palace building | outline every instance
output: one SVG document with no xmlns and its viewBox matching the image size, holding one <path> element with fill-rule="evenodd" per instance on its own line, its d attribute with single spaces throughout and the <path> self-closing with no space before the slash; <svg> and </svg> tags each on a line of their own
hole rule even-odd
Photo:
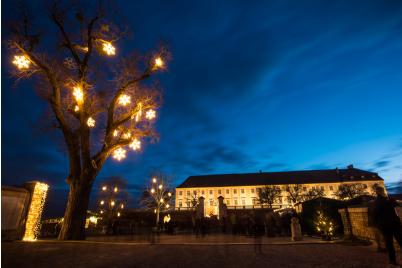
<svg viewBox="0 0 402 268">
<path fill-rule="evenodd" d="M 241 174 L 227 174 L 196 176 L 190 176 L 180 185 L 176 188 L 175 203 L 176 210 L 189 209 L 194 206 L 194 201 L 201 197 L 204 198 L 205 215 L 216 215 L 218 208 L 218 197 L 224 197 L 224 202 L 228 208 L 244 209 L 257 208 L 262 208 L 257 200 L 259 191 L 265 186 L 278 186 L 282 190 L 281 195 L 273 206 L 275 208 L 284 208 L 292 206 L 292 201 L 286 189 L 297 185 L 302 188 L 301 193 L 302 195 L 312 189 L 322 189 L 325 197 L 332 198 L 337 198 L 335 194 L 340 184 L 353 184 L 358 183 L 361 187 L 365 188 L 368 193 L 372 193 L 372 188 L 376 183 L 384 188 L 384 181 L 377 173 L 356 169 L 351 165 L 344 169 L 337 169 L 296 171 L 278 172 L 265 172 Z"/>
</svg>

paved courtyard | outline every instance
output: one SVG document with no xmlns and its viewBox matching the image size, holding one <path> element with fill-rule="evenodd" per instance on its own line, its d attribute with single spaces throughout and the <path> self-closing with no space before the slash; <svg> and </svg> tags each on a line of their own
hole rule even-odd
<svg viewBox="0 0 402 268">
<path fill-rule="evenodd" d="M 374 246 L 355 245 L 335 243 L 320 244 L 312 240 L 306 240 L 302 243 L 296 244 L 289 243 L 288 239 L 283 238 L 263 240 L 262 253 L 258 253 L 258 248 L 253 244 L 254 240 L 250 238 L 235 238 L 227 235 L 228 243 L 224 243 L 224 236 L 199 238 L 192 236 L 184 236 L 182 237 L 162 237 L 157 244 L 151 244 L 147 241 L 143 241 L 139 238 L 135 241 L 128 241 L 128 238 L 109 238 L 109 241 L 93 241 L 71 242 L 46 241 L 28 242 L 8 242 L 2 243 L 2 267 L 55 267 L 59 268 L 70 267 L 164 267 L 204 267 L 208 268 L 217 267 L 363 267 L 386 268 L 387 260 L 385 253 L 377 253 Z"/>
</svg>

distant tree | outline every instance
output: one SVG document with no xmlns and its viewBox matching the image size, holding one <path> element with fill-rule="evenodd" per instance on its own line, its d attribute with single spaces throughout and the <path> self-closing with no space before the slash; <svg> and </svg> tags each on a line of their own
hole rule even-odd
<svg viewBox="0 0 402 268">
<path fill-rule="evenodd" d="M 148 185 L 141 198 L 141 204 L 147 208 L 153 211 L 156 215 L 156 226 L 158 226 L 160 217 L 160 212 L 166 211 L 171 208 L 171 204 L 170 204 L 173 199 L 173 190 L 169 186 L 168 182 L 169 180 L 167 176 L 162 174 L 157 175 L 152 177 L 150 184 Z"/>
<path fill-rule="evenodd" d="M 314 199 L 320 197 L 325 197 L 324 190 L 320 188 L 313 188 L 306 192 L 304 195 L 303 201 L 306 201 Z"/>
<path fill-rule="evenodd" d="M 121 177 L 110 177 L 101 182 L 100 186 L 100 190 L 98 196 L 97 204 L 99 212 L 107 224 L 111 223 L 112 221 L 121 216 L 125 207 L 127 203 L 128 197 L 128 193 L 126 189 L 127 185 L 127 181 Z"/>
<path fill-rule="evenodd" d="M 363 184 L 359 183 L 354 183 L 350 184 L 345 183 L 341 184 L 335 194 L 339 199 L 343 200 L 347 200 L 352 199 L 358 197 L 362 195 L 368 194 Z"/>
<path fill-rule="evenodd" d="M 302 185 L 298 184 L 293 184 L 295 185 L 288 185 L 285 189 L 285 190 L 288 194 L 288 196 L 292 203 L 293 204 L 300 202 L 303 200 L 303 196 L 302 193 L 303 189 Z"/>
<path fill-rule="evenodd" d="M 257 200 L 260 204 L 265 205 L 263 204 L 268 204 L 271 209 L 273 204 L 278 200 L 281 195 L 281 190 L 279 187 L 275 186 L 264 186 L 259 192 L 258 190 L 258 195 Z"/>
</svg>

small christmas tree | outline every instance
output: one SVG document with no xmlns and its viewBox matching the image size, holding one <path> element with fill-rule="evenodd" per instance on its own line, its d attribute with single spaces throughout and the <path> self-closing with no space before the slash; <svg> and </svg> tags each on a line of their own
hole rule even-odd
<svg viewBox="0 0 402 268">
<path fill-rule="evenodd" d="M 317 230 L 322 236 L 323 239 L 326 240 L 331 240 L 332 237 L 334 232 L 335 226 L 332 220 L 321 211 L 319 211 L 317 212 L 317 216 L 315 222 L 315 223 Z"/>
</svg>

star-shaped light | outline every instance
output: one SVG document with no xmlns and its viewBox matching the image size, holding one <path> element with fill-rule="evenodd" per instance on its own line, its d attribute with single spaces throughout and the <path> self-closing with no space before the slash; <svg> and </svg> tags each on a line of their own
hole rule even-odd
<svg viewBox="0 0 402 268">
<path fill-rule="evenodd" d="M 73 88 L 73 96 L 74 96 L 76 101 L 78 102 L 76 103 L 82 103 L 83 101 L 83 90 L 81 86 L 76 86 L 74 87 Z"/>
<path fill-rule="evenodd" d="M 135 138 L 129 145 L 129 147 L 133 149 L 135 151 L 140 149 L 141 147 L 141 141 L 139 141 L 139 140 Z"/>
<path fill-rule="evenodd" d="M 106 54 L 110 56 L 111 55 L 115 55 L 115 47 L 109 42 L 105 42 L 107 41 L 103 42 L 103 50 Z"/>
<path fill-rule="evenodd" d="M 26 69 L 28 69 L 30 64 L 30 60 L 24 55 L 18 55 L 14 56 L 14 59 L 12 63 L 17 66 L 17 68 L 21 70 Z"/>
<path fill-rule="evenodd" d="M 122 136 L 124 139 L 129 139 L 131 137 L 131 133 L 129 132 L 124 133 Z"/>
<path fill-rule="evenodd" d="M 87 121 L 88 128 L 89 127 L 95 127 L 95 125 L 96 121 L 91 117 L 89 117 Z"/>
<path fill-rule="evenodd" d="M 151 109 L 146 112 L 146 116 L 145 117 L 149 120 L 151 120 L 155 118 L 156 116 L 156 111 L 152 109 Z"/>
<path fill-rule="evenodd" d="M 114 150 L 113 154 L 113 158 L 114 158 L 119 161 L 120 161 L 125 158 L 126 158 L 126 150 L 120 147 L 121 148 L 117 148 L 119 149 Z"/>
<path fill-rule="evenodd" d="M 120 96 L 118 100 L 118 103 L 123 106 L 125 106 L 131 102 L 131 97 L 129 95 L 123 94 L 121 95 Z"/>
<path fill-rule="evenodd" d="M 164 62 L 161 57 L 157 57 L 156 59 L 155 57 L 154 63 L 154 67 L 155 69 L 159 69 L 164 67 Z"/>
</svg>

